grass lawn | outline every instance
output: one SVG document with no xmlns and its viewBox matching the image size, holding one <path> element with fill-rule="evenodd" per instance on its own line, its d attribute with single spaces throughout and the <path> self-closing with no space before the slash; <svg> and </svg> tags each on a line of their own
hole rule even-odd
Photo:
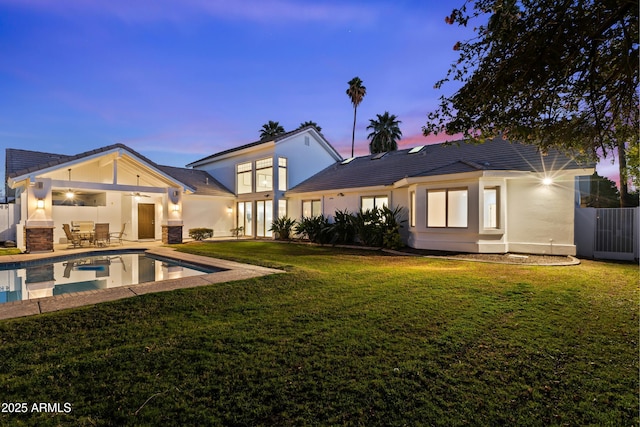
<svg viewBox="0 0 640 427">
<path fill-rule="evenodd" d="M 27 402 L 31 414 L 0 413 L 0 425 L 372 425 L 513 426 L 585 425 L 638 426 L 638 336 L 638 266 L 587 261 L 576 267 L 544 267 L 488 264 L 386 255 L 379 253 L 290 244 L 240 241 L 181 245 L 180 250 L 287 269 L 288 273 L 238 282 L 151 295 L 28 318 L 0 321 L 0 394 L 2 402 Z M 70 414 L 31 413 L 33 402 L 71 403 Z"/>
</svg>

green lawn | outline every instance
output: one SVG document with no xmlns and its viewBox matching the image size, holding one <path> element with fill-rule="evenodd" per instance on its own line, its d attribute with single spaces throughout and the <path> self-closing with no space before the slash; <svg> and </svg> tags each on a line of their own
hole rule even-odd
<svg viewBox="0 0 640 427">
<path fill-rule="evenodd" d="M 31 413 L 21 414 L 0 413 L 0 425 L 372 425 L 513 426 L 583 425 L 638 426 L 638 266 L 587 261 L 576 267 L 540 267 L 488 264 L 398 256 L 302 245 L 244 241 L 182 245 L 180 250 L 285 268 L 289 273 L 232 283 L 145 296 L 68 311 L 0 322 L 0 394 L 3 402 L 69 402 L 72 406 L 70 414 Z"/>
</svg>

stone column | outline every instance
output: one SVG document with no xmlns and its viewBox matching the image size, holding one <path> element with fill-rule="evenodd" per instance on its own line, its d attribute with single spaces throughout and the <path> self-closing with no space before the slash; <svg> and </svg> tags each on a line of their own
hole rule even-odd
<svg viewBox="0 0 640 427">
<path fill-rule="evenodd" d="M 162 242 L 165 244 L 182 244 L 182 231 L 183 225 L 162 225 Z"/>
</svg>

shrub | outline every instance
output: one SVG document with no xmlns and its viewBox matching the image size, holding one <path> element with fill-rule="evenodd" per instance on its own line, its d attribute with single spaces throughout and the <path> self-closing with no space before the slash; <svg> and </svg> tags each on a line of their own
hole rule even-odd
<svg viewBox="0 0 640 427">
<path fill-rule="evenodd" d="M 354 224 L 354 216 L 344 209 L 344 211 L 336 210 L 334 216 L 334 222 L 329 225 L 328 230 L 330 237 L 330 242 L 333 244 L 350 244 L 354 243 L 356 234 Z"/>
<path fill-rule="evenodd" d="M 214 230 L 209 228 L 191 228 L 193 229 L 189 229 L 189 236 L 195 240 L 200 241 L 204 239 L 213 237 L 214 233 Z"/>
<path fill-rule="evenodd" d="M 403 245 L 400 235 L 401 222 L 406 222 L 399 219 L 403 208 L 397 207 L 393 210 L 384 205 L 382 208 L 376 208 L 357 213 L 353 218 L 355 232 L 358 239 L 363 245 L 375 247 L 382 247 L 394 249 L 402 247 Z"/>
<path fill-rule="evenodd" d="M 269 231 L 272 231 L 277 234 L 277 238 L 280 240 L 289 240 L 291 235 L 292 230 L 296 223 L 296 221 L 290 218 L 286 217 L 277 217 L 272 223 L 272 225 Z"/>
<path fill-rule="evenodd" d="M 303 217 L 295 227 L 295 233 L 305 238 L 306 238 L 312 242 L 317 243 L 324 244 L 330 241 L 328 232 L 330 224 L 329 225 L 328 219 L 321 215 L 314 217 Z"/>
</svg>

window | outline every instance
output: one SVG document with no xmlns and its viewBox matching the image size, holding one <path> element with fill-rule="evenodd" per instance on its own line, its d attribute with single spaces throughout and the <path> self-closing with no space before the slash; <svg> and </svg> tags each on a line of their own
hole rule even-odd
<svg viewBox="0 0 640 427">
<path fill-rule="evenodd" d="M 237 164 L 237 194 L 244 194 L 252 192 L 252 162 Z"/>
<path fill-rule="evenodd" d="M 269 158 L 265 159 L 256 161 L 256 192 L 267 191 L 271 191 L 273 188 L 273 159 Z"/>
<path fill-rule="evenodd" d="M 288 189 L 287 182 L 287 158 L 278 158 L 278 191 L 285 191 Z"/>
<path fill-rule="evenodd" d="M 410 192 L 410 227 L 415 227 L 416 223 L 416 211 L 415 213 L 416 206 L 416 202 L 415 191 L 411 191 L 413 192 Z"/>
<path fill-rule="evenodd" d="M 314 217 L 322 215 L 321 206 L 321 200 L 307 200 L 303 201 L 302 212 L 302 217 Z"/>
<path fill-rule="evenodd" d="M 239 202 L 237 205 L 237 227 L 243 227 L 243 234 L 247 236 L 252 236 L 252 202 Z"/>
<path fill-rule="evenodd" d="M 285 200 L 279 200 L 278 203 L 278 218 L 282 218 L 287 217 L 287 201 Z"/>
<path fill-rule="evenodd" d="M 368 210 L 372 210 L 375 208 L 381 209 L 384 206 L 388 206 L 388 196 L 374 196 L 372 197 L 361 197 L 361 210 L 364 211 Z"/>
<path fill-rule="evenodd" d="M 492 188 L 484 188 L 484 209 L 483 207 L 484 215 L 484 228 L 488 229 L 493 227 L 493 229 L 498 228 L 498 187 Z"/>
<path fill-rule="evenodd" d="M 270 231 L 272 225 L 273 217 L 273 202 L 270 200 L 262 200 L 256 202 L 256 236 L 261 237 L 272 237 L 272 231 Z"/>
<path fill-rule="evenodd" d="M 433 227 L 465 228 L 468 224 L 468 190 L 464 189 L 431 190 L 427 191 L 427 227 Z"/>
</svg>

